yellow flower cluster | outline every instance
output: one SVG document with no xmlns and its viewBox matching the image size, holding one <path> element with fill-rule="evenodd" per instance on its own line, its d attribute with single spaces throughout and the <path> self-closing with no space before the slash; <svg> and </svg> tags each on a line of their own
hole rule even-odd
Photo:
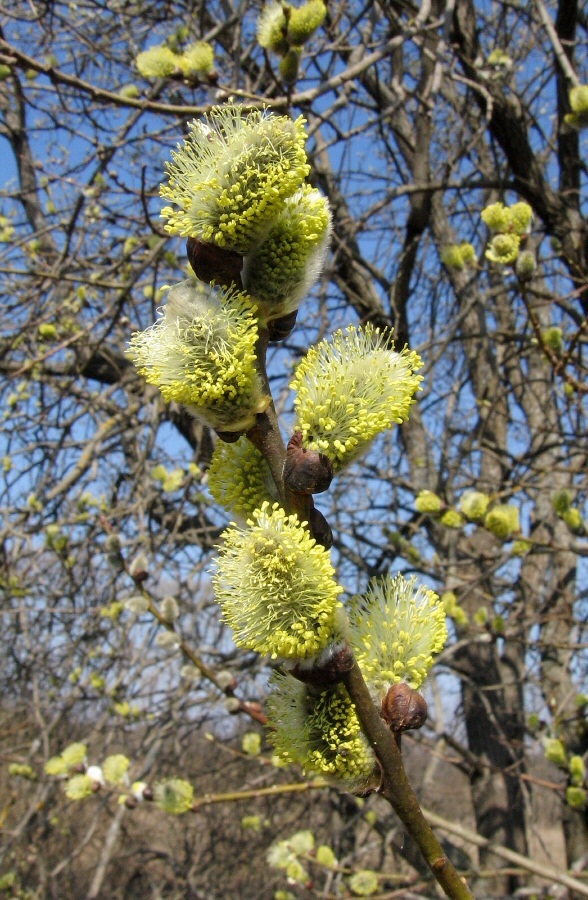
<svg viewBox="0 0 588 900">
<path fill-rule="evenodd" d="M 279 212 L 262 244 L 246 258 L 243 273 L 244 287 L 252 293 L 256 301 L 269 318 L 273 318 L 277 306 L 281 315 L 286 315 L 296 309 L 320 273 L 326 248 L 330 235 L 331 219 L 327 200 L 316 190 L 307 185 L 285 201 L 283 209 Z"/>
<path fill-rule="evenodd" d="M 304 448 L 320 451 L 331 459 L 336 472 L 366 451 L 374 437 L 381 432 L 406 419 L 422 377 L 414 373 L 423 365 L 418 354 L 406 349 L 396 353 L 389 345 L 388 336 L 368 324 L 365 328 L 350 326 L 344 332 L 338 331 L 330 341 L 323 341 L 311 348 L 298 366 L 290 387 L 298 392 L 294 402 L 297 418 L 296 429 L 302 432 Z"/>
<path fill-rule="evenodd" d="M 289 516 L 275 503 L 272 508 L 266 501 L 253 515 L 246 529 L 229 528 L 225 533 L 214 578 L 215 591 L 225 619 L 233 630 L 236 644 L 276 658 L 300 660 L 319 654 L 332 640 L 336 611 L 340 604 L 337 599 L 342 589 L 334 580 L 328 551 L 316 543 L 294 514 Z"/>
<path fill-rule="evenodd" d="M 208 486 L 215 501 L 236 516 L 249 517 L 266 501 L 273 502 L 278 499 L 277 492 L 268 464 L 262 455 L 244 435 L 235 443 L 218 442 L 214 450 L 208 474 Z"/>
<path fill-rule="evenodd" d="M 265 231 L 283 206 L 286 199 L 296 192 L 310 171 L 304 148 L 306 137 L 303 117 L 293 120 L 254 110 L 246 115 L 240 106 L 215 107 L 205 120 L 190 123 L 188 136 L 176 152 L 172 152 L 173 161 L 167 165 L 168 182 L 160 187 L 161 196 L 171 200 L 177 208 L 170 206 L 163 209 L 161 215 L 168 220 L 166 230 L 173 234 L 196 237 L 242 254 L 250 252 L 260 241 Z"/>
<path fill-rule="evenodd" d="M 526 202 L 519 202 L 510 207 L 498 202 L 487 206 L 481 213 L 482 219 L 491 231 L 496 232 L 485 255 L 490 261 L 504 265 L 510 265 L 516 262 L 519 255 L 522 238 L 530 232 L 532 218 L 532 209 Z"/>
<path fill-rule="evenodd" d="M 576 85 L 570 89 L 569 96 L 569 100 L 572 112 L 565 116 L 566 123 L 576 129 L 581 130 L 588 127 L 588 85 Z"/>
<path fill-rule="evenodd" d="M 454 244 L 446 246 L 441 252 L 440 257 L 443 264 L 450 268 L 454 268 L 459 271 L 463 271 L 467 267 L 474 266 L 476 262 L 476 255 L 475 250 L 472 244 L 468 242 L 463 242 L 460 244 Z"/>
<path fill-rule="evenodd" d="M 134 334 L 127 351 L 148 383 L 158 386 L 165 400 L 184 404 L 196 415 L 219 430 L 238 431 L 253 426 L 256 414 L 267 408 L 269 398 L 263 396 L 261 383 L 255 367 L 255 346 L 257 339 L 256 307 L 246 294 L 206 287 L 194 279 L 181 283 L 170 290 L 162 318 L 146 331 Z"/>
<path fill-rule="evenodd" d="M 414 577 L 407 580 L 400 574 L 395 577 L 387 576 L 372 583 L 365 594 L 354 598 L 350 612 L 351 646 L 364 676 L 371 690 L 382 700 L 391 685 L 403 681 L 416 690 L 423 682 L 433 662 L 433 655 L 442 649 L 447 638 L 444 609 L 433 591 L 417 585 Z"/>
<path fill-rule="evenodd" d="M 207 41 L 198 41 L 187 46 L 183 53 L 176 53 L 169 47 L 165 45 L 154 46 L 139 54 L 136 59 L 136 66 L 141 75 L 148 78 L 163 78 L 180 73 L 187 77 L 195 75 L 205 76 L 210 75 L 214 72 L 214 49 Z"/>
<path fill-rule="evenodd" d="M 361 729 L 354 706 L 344 687 L 340 684 L 313 697 L 306 686 L 291 676 L 276 673 L 271 680 L 272 689 L 268 701 L 268 718 L 273 729 L 268 736 L 279 758 L 287 764 L 299 764 L 307 771 L 335 782 L 344 788 L 351 791 L 360 789 L 368 783 L 376 767 L 375 756 Z"/>
</svg>

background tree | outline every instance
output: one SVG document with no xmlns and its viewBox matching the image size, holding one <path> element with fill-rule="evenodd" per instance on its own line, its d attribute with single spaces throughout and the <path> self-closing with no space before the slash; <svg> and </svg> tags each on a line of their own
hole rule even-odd
<svg viewBox="0 0 588 900">
<path fill-rule="evenodd" d="M 15 3 L 1 6 L 0 103 L 5 184 L 1 208 L 3 464 L 6 478 L 2 490 L 3 754 L 6 764 L 31 765 L 39 781 L 11 780 L 4 801 L 5 866 L 26 889 L 57 896 L 98 895 L 116 871 L 122 896 L 142 895 L 145 878 L 178 895 L 223 896 L 226 858 L 216 867 L 193 849 L 207 826 L 183 825 L 184 854 L 144 841 L 138 882 L 117 861 L 136 848 L 124 808 L 103 799 L 77 819 L 42 773 L 44 762 L 77 737 L 90 744 L 95 761 L 121 749 L 133 758 L 133 777 L 149 780 L 179 773 L 204 786 L 216 765 L 256 787 L 275 781 L 274 767 L 204 754 L 196 767 L 192 753 L 203 730 L 234 748 L 245 724 L 227 711 L 259 716 L 268 672 L 262 659 L 235 650 L 211 597 L 207 559 L 227 519 L 211 505 L 205 482 L 215 436 L 142 382 L 124 351 L 131 334 L 153 322 L 163 286 L 186 277 L 185 247 L 163 230 L 158 192 L 165 162 L 192 118 L 229 97 L 307 118 L 313 180 L 330 199 L 334 219 L 332 254 L 319 287 L 304 304 L 293 335 L 271 352 L 270 375 L 285 429 L 291 421 L 291 367 L 311 343 L 353 320 L 389 327 L 425 360 L 423 390 L 409 421 L 340 479 L 318 504 L 333 527 L 339 576 L 349 594 L 364 587 L 368 576 L 402 568 L 442 593 L 454 625 L 429 731 L 419 737 L 418 759 L 434 780 L 436 753 L 446 753 L 472 809 L 478 835 L 525 855 L 534 848 L 532 803 L 539 792 L 535 759 L 546 751 L 560 768 L 548 776 L 562 821 L 567 864 L 581 867 L 588 848 L 582 773 L 572 759 L 587 753 L 585 680 L 586 324 L 588 245 L 582 132 L 578 88 L 587 83 L 586 16 L 576 3 L 409 3 L 329 3 L 326 20 L 300 54 L 260 47 L 255 34 L 260 8 L 228 3 Z M 533 210 L 526 269 L 493 263 L 495 234 L 480 215 L 491 203 L 526 201 Z M 309 809 L 309 821 L 328 832 L 339 858 L 364 867 L 356 801 L 326 795 Z M 137 72 L 138 53 L 165 43 L 175 62 L 152 78 Z M 483 894 L 511 894 L 522 876 L 509 869 L 483 881 Z M 382 852 L 369 868 L 394 869 L 384 851 L 393 823 L 385 818 L 370 833 Z M 178 62 L 199 39 L 214 47 L 213 67 Z M 296 825 L 278 802 L 265 813 L 287 835 Z M 482 874 L 507 863 L 480 849 Z M 471 490 L 486 495 L 487 511 L 467 505 Z M 171 631 L 169 618 L 171 594 L 180 609 Z M 235 857 L 234 879 L 249 853 Z"/>
</svg>

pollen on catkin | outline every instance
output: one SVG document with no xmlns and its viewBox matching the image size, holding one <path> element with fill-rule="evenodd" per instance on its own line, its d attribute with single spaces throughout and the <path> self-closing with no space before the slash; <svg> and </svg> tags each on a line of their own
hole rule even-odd
<svg viewBox="0 0 588 900">
<path fill-rule="evenodd" d="M 417 353 L 406 348 L 396 353 L 388 344 L 389 336 L 368 324 L 364 327 L 349 326 L 345 331 L 337 331 L 329 341 L 323 341 L 311 348 L 298 366 L 290 387 L 297 392 L 294 404 L 296 415 L 296 429 L 302 432 L 304 449 L 317 450 L 331 459 L 336 472 L 365 452 L 376 435 L 407 419 L 409 410 L 422 378 L 414 373 L 423 365 Z"/>
<path fill-rule="evenodd" d="M 168 181 L 161 186 L 160 194 L 175 205 L 163 208 L 161 215 L 168 220 L 166 230 L 171 233 L 200 239 L 243 254 L 250 252 L 263 236 L 269 225 L 286 200 L 300 188 L 310 170 L 304 147 L 306 135 L 302 116 L 295 120 L 255 110 L 246 114 L 241 106 L 214 107 L 204 121 L 190 122 L 188 136 L 172 155 L 173 161 L 167 164 Z"/>
<path fill-rule="evenodd" d="M 433 656 L 443 648 L 447 637 L 445 613 L 436 593 L 416 583 L 416 578 L 405 579 L 403 575 L 399 574 L 394 577 L 387 575 L 371 583 L 366 593 L 352 600 L 350 612 L 350 643 L 359 666 L 370 689 L 377 698 L 382 699 L 391 685 L 403 681 L 416 691 L 424 681 L 433 663 Z"/>
<path fill-rule="evenodd" d="M 160 320 L 145 331 L 133 335 L 127 352 L 147 382 L 158 387 L 167 402 L 175 401 L 188 407 L 191 412 L 219 430 L 238 431 L 253 426 L 256 414 L 267 408 L 270 399 L 264 396 L 256 367 L 255 346 L 257 339 L 256 307 L 246 294 L 232 290 L 227 291 L 204 285 L 193 278 L 177 285 L 169 291 L 167 304 L 161 312 Z"/>
<path fill-rule="evenodd" d="M 277 53 L 284 54 L 288 51 L 289 45 L 287 37 L 287 21 L 283 4 L 271 1 L 265 5 L 259 17 L 257 25 L 257 40 L 261 47 L 271 50 Z"/>
<path fill-rule="evenodd" d="M 327 199 L 309 185 L 305 186 L 291 197 L 286 199 L 283 209 L 278 213 L 262 243 L 250 255 L 245 257 L 243 269 L 243 284 L 258 305 L 265 318 L 269 320 L 289 314 L 297 308 L 320 274 L 327 250 L 331 227 L 331 218 Z"/>
<path fill-rule="evenodd" d="M 342 590 L 333 578 L 334 572 L 328 552 L 313 539 L 294 515 L 288 515 L 278 505 L 265 502 L 252 516 L 246 528 L 231 527 L 225 533 L 213 580 L 217 599 L 222 608 L 224 619 L 233 630 L 236 645 L 286 660 L 301 660 L 320 654 L 333 639 L 336 611 L 341 605 L 337 599 Z"/>
<path fill-rule="evenodd" d="M 320 0 L 309 0 L 300 7 L 292 7 L 288 21 L 287 36 L 290 43 L 295 46 L 301 46 L 305 44 L 322 24 L 326 16 L 327 10 L 325 4 Z"/>
<path fill-rule="evenodd" d="M 183 53 L 178 59 L 178 64 L 184 74 L 205 76 L 210 75 L 214 72 L 214 50 L 211 44 L 205 41 L 198 41 L 186 47 Z"/>
<path fill-rule="evenodd" d="M 361 729 L 354 705 L 341 683 L 317 695 L 309 692 L 308 687 L 291 676 L 275 672 L 270 683 L 271 691 L 267 702 L 268 720 L 271 727 L 268 737 L 280 759 L 287 764 L 298 764 L 306 771 L 323 777 L 342 788 L 351 791 L 360 789 L 368 783 L 376 767 L 375 755 Z"/>
<path fill-rule="evenodd" d="M 278 500 L 277 490 L 267 462 L 261 452 L 243 435 L 235 443 L 218 442 L 214 450 L 208 474 L 208 486 L 214 500 L 234 515 L 247 519 L 267 501 L 274 502 Z"/>
</svg>

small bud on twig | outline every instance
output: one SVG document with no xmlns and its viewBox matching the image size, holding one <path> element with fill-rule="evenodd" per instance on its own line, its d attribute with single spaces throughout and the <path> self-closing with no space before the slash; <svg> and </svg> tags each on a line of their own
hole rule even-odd
<svg viewBox="0 0 588 900">
<path fill-rule="evenodd" d="M 287 444 L 287 454 L 283 472 L 284 481 L 290 490 L 303 494 L 312 494 L 324 492 L 329 488 L 333 477 L 333 464 L 329 458 L 315 450 L 305 450 L 302 446 L 302 432 L 296 431 Z"/>
<path fill-rule="evenodd" d="M 297 309 L 292 312 L 277 319 L 272 320 L 267 324 L 267 328 L 270 342 L 278 342 L 287 338 L 295 327 L 298 311 Z"/>
<path fill-rule="evenodd" d="M 391 686 L 382 702 L 381 715 L 393 732 L 398 733 L 408 730 L 418 729 L 422 727 L 427 720 L 428 712 L 426 701 L 419 693 L 411 688 L 404 681 Z"/>
<path fill-rule="evenodd" d="M 333 543 L 333 537 L 331 527 L 323 514 L 312 506 L 309 515 L 309 526 L 312 535 L 318 543 L 326 549 L 330 549 Z"/>
<path fill-rule="evenodd" d="M 189 263 L 198 279 L 208 284 L 214 282 L 219 285 L 229 287 L 233 284 L 242 291 L 241 272 L 244 260 L 240 254 L 232 250 L 226 250 L 214 244 L 205 242 L 193 237 L 188 237 L 186 246 Z"/>
<path fill-rule="evenodd" d="M 339 647 L 329 654 L 323 662 L 319 661 L 311 667 L 298 664 L 292 668 L 288 668 L 289 673 L 298 680 L 321 691 L 331 687 L 342 680 L 343 676 L 350 671 L 353 666 L 354 658 L 349 645 Z"/>
</svg>

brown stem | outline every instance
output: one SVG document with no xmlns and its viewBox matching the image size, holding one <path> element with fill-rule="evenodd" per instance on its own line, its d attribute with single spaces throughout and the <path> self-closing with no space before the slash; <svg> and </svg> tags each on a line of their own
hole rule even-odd
<svg viewBox="0 0 588 900">
<path fill-rule="evenodd" d="M 343 680 L 346 688 L 356 708 L 360 723 L 375 752 L 381 768 L 382 782 L 379 793 L 388 800 L 416 843 L 433 874 L 447 896 L 456 900 L 473 900 L 473 895 L 446 855 L 424 816 L 406 775 L 400 750 L 397 741 L 384 724 L 372 700 L 358 665 L 356 661 Z"/>
<path fill-rule="evenodd" d="M 264 457 L 269 466 L 280 500 L 286 512 L 291 513 L 296 513 L 300 521 L 309 521 L 311 501 L 309 497 L 305 497 L 289 490 L 284 484 L 283 477 L 283 470 L 286 457 L 286 448 L 281 435 L 273 400 L 266 410 L 256 417 L 256 424 L 245 434 L 248 438 Z M 257 367 L 265 392 L 271 397 L 271 393 L 266 368 L 266 356 L 269 336 L 267 330 L 261 328 L 256 348 Z"/>
</svg>

